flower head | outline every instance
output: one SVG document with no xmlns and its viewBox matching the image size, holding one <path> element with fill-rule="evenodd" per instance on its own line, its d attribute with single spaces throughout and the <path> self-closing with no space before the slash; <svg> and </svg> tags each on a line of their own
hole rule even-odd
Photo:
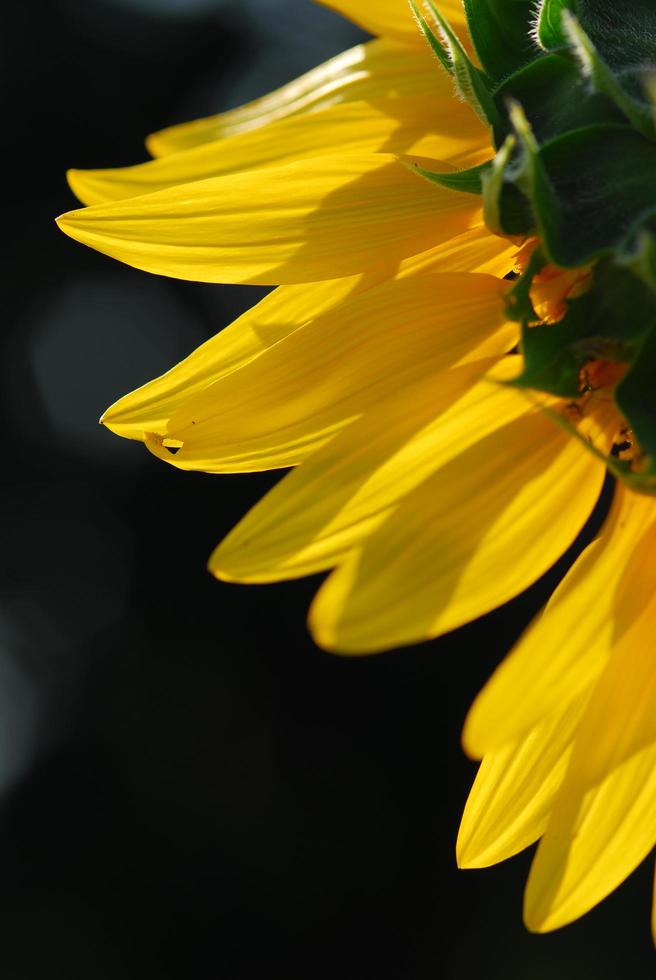
<svg viewBox="0 0 656 980">
<path fill-rule="evenodd" d="M 262 583 L 332 570 L 313 601 L 309 625 L 321 646 L 345 653 L 366 653 L 436 637 L 504 603 L 536 580 L 574 541 L 598 499 L 607 472 L 618 480 L 613 506 L 598 539 L 581 554 L 544 610 L 478 697 L 465 724 L 464 748 L 483 761 L 464 814 L 458 845 L 459 862 L 468 867 L 494 864 L 541 838 L 526 890 L 526 921 L 531 929 L 548 930 L 580 916 L 617 886 L 653 848 L 656 836 L 656 663 L 651 651 L 655 606 L 656 460 L 656 115 L 651 100 L 656 11 L 650 4 L 547 0 L 436 2 L 325 0 L 377 36 L 253 104 L 157 133 L 147 141 L 154 160 L 131 168 L 70 173 L 70 183 L 86 207 L 58 219 L 69 236 L 149 272 L 199 281 L 278 285 L 263 301 L 167 373 L 110 407 L 102 421 L 117 434 L 143 441 L 157 457 L 180 469 L 226 472 L 292 468 L 214 551 L 209 568 L 219 579 Z"/>
</svg>

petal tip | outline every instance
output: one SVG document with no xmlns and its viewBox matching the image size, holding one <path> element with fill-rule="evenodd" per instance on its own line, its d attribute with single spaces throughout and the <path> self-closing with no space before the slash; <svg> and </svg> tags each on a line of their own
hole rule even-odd
<svg viewBox="0 0 656 980">
<path fill-rule="evenodd" d="M 529 879 L 524 895 L 523 908 L 523 919 L 525 926 L 529 932 L 539 934 L 551 932 L 571 922 L 573 917 L 564 915 L 547 900 L 544 892 L 537 892 Z"/>
<path fill-rule="evenodd" d="M 547 920 L 532 912 L 531 912 L 525 907 L 523 915 L 524 924 L 527 930 L 534 934 L 543 934 L 553 930 L 557 926 L 550 926 Z"/>
<path fill-rule="evenodd" d="M 157 132 L 146 136 L 144 143 L 147 151 L 151 157 L 156 158 L 163 155 L 165 151 L 162 147 L 159 135 Z"/>
<path fill-rule="evenodd" d="M 238 575 L 230 571 L 229 565 L 225 560 L 225 556 L 217 554 L 218 549 L 215 549 L 208 560 L 206 568 L 210 575 L 219 581 L 231 584 L 244 584 L 244 580 Z"/>
<path fill-rule="evenodd" d="M 95 171 L 72 168 L 66 171 L 66 177 L 69 188 L 83 205 L 88 206 L 98 203 L 104 203 L 104 198 L 93 191 L 93 176 L 99 172 Z"/>
<path fill-rule="evenodd" d="M 211 576 L 222 583 L 233 584 L 243 584 L 239 579 L 232 575 L 225 569 L 215 564 L 210 560 L 207 565 L 207 570 Z"/>
<path fill-rule="evenodd" d="M 317 600 L 315 599 L 309 610 L 307 618 L 307 625 L 312 638 L 317 647 L 328 653 L 346 657 L 356 657 L 361 656 L 367 651 L 354 650 L 344 646 L 334 623 L 324 617 L 317 609 Z"/>
<path fill-rule="evenodd" d="M 472 826 L 467 826 L 462 822 L 456 843 L 456 860 L 459 870 L 478 870 L 489 867 L 502 861 L 507 855 L 496 856 L 494 853 L 490 854 L 490 847 L 481 846 L 481 841 L 476 839 L 476 828 Z"/>
<path fill-rule="evenodd" d="M 79 197 L 77 190 L 79 178 L 79 175 L 84 172 L 76 168 L 69 168 L 66 172 L 65 176 L 69 187 L 76 196 Z"/>
<path fill-rule="evenodd" d="M 248 543 L 239 541 L 239 530 L 241 525 L 239 523 L 216 547 L 209 557 L 207 564 L 207 569 L 210 574 L 219 581 L 230 584 L 253 585 L 269 584 L 280 580 L 279 576 L 263 570 L 257 560 L 257 554 L 251 555 L 249 550 Z"/>
<path fill-rule="evenodd" d="M 463 837 L 461 833 L 459 833 L 456 843 L 456 861 L 457 867 L 461 870 L 470 870 L 475 868 L 476 864 L 472 860 L 472 856 L 468 848 L 469 841 Z"/>
<path fill-rule="evenodd" d="M 79 223 L 78 218 L 81 212 L 80 210 L 73 210 L 62 214 L 55 218 L 55 222 L 60 230 L 69 236 L 74 237 L 73 232 L 75 229 L 79 228 Z"/>
<path fill-rule="evenodd" d="M 479 760 L 483 758 L 485 750 L 475 726 L 472 725 L 469 713 L 464 723 L 461 735 L 461 745 L 463 750 L 467 757 L 473 760 Z"/>
<path fill-rule="evenodd" d="M 313 641 L 319 648 L 327 652 L 336 652 L 335 647 L 336 634 L 334 630 L 321 621 L 321 618 L 317 616 L 313 606 L 311 606 L 307 618 L 307 626 Z"/>
</svg>

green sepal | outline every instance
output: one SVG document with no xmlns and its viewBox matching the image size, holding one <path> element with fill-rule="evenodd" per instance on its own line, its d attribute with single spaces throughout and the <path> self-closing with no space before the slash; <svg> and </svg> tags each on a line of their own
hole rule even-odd
<svg viewBox="0 0 656 980">
<path fill-rule="evenodd" d="M 525 326 L 538 323 L 539 319 L 533 307 L 530 295 L 531 286 L 534 278 L 547 263 L 541 248 L 537 246 L 532 253 L 526 268 L 514 285 L 505 293 L 505 305 L 507 318 Z"/>
<path fill-rule="evenodd" d="M 643 214 L 650 212 L 654 204 L 654 175 L 656 171 L 656 146 L 625 125 L 600 124 L 577 130 L 551 140 L 538 149 L 524 148 L 534 164 L 529 171 L 532 182 L 530 194 L 537 223 L 545 250 L 551 261 L 562 266 L 579 266 L 608 254 L 618 247 Z"/>
<path fill-rule="evenodd" d="M 500 235 L 526 235 L 535 227 L 530 202 L 519 188 L 518 183 L 521 179 L 523 162 L 517 150 L 517 140 L 513 135 L 509 135 L 486 170 L 481 175 L 483 201 L 484 221 L 489 230 Z"/>
<path fill-rule="evenodd" d="M 430 25 L 413 0 L 409 0 L 409 4 L 417 21 L 419 26 L 431 49 L 437 58 L 441 65 L 450 75 L 454 75 L 454 68 L 449 56 L 440 40 L 434 33 Z"/>
<path fill-rule="evenodd" d="M 403 161 L 415 172 L 426 179 L 447 188 L 457 191 L 472 194 L 482 194 L 482 181 L 484 174 L 491 168 L 491 162 L 487 162 L 468 169 L 458 171 L 440 172 L 430 171 L 416 164 Z"/>
<path fill-rule="evenodd" d="M 566 398 L 578 398 L 581 394 L 581 369 L 590 361 L 598 359 L 629 362 L 636 356 L 645 335 L 656 321 L 656 295 L 629 272 L 607 259 L 595 268 L 593 285 L 584 295 L 568 302 L 566 315 L 556 324 L 523 325 L 521 345 L 524 363 L 522 374 L 513 383 L 521 387 L 536 388 Z"/>
<path fill-rule="evenodd" d="M 449 54 L 452 73 L 455 81 L 458 94 L 469 104 L 483 122 L 494 128 L 498 127 L 500 122 L 497 107 L 491 93 L 493 84 L 486 74 L 474 65 L 451 26 L 431 0 L 425 0 L 425 6 L 429 9 L 437 24 Z"/>
<path fill-rule="evenodd" d="M 656 324 L 652 318 L 651 328 L 645 332 L 642 342 L 629 371 L 615 388 L 615 401 L 620 411 L 627 421 L 643 455 L 637 468 L 627 475 L 629 481 L 635 489 L 653 493 L 656 489 L 656 387 L 653 382 L 656 375 Z"/>
<path fill-rule="evenodd" d="M 496 145 L 500 146 L 512 127 L 506 108 L 509 101 L 519 101 L 536 137 L 540 143 L 571 130 L 596 123 L 607 122 L 625 122 L 625 117 L 606 95 L 594 92 L 581 76 L 572 58 L 550 53 L 526 66 L 504 81 L 494 92 L 495 101 L 499 109 L 500 125 L 494 132 Z"/>
<path fill-rule="evenodd" d="M 519 103 L 513 101 L 509 106 L 509 115 L 522 150 L 522 163 L 516 181 L 518 186 L 530 200 L 534 217 L 538 219 L 543 240 L 546 242 L 552 237 L 558 234 L 560 222 L 560 216 L 558 208 L 559 202 L 542 160 L 539 147 L 531 127 Z"/>
<path fill-rule="evenodd" d="M 620 79 L 605 62 L 599 52 L 578 21 L 570 12 L 564 10 L 562 21 L 568 37 L 586 75 L 596 91 L 604 93 L 614 102 L 635 128 L 648 139 L 656 139 L 656 112 L 653 106 L 632 96 L 624 87 Z"/>
<path fill-rule="evenodd" d="M 570 42 L 563 13 L 569 12 L 575 16 L 592 42 L 608 65 L 614 70 L 621 70 L 638 65 L 653 64 L 656 33 L 656 4 L 651 0 L 541 0 L 535 23 L 535 37 L 540 46 L 549 51 L 569 46 Z"/>
<path fill-rule="evenodd" d="M 567 41 L 561 19 L 563 11 L 572 7 L 571 0 L 542 0 L 535 23 L 535 36 L 538 43 L 545 51 L 552 51 L 566 46 Z"/>
<path fill-rule="evenodd" d="M 533 0 L 463 0 L 470 34 L 477 54 L 483 67 L 490 77 L 496 81 L 500 81 L 537 56 L 538 52 L 532 42 L 530 31 L 534 6 Z"/>
<path fill-rule="evenodd" d="M 656 41 L 656 5 L 653 0 L 569 0 L 567 6 L 580 22 L 587 34 L 612 70 L 621 70 L 639 65 L 653 65 Z"/>
</svg>

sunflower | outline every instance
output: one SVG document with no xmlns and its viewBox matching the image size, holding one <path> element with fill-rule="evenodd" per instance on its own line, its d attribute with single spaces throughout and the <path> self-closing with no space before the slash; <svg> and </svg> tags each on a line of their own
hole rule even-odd
<svg viewBox="0 0 656 980">
<path fill-rule="evenodd" d="M 86 207 L 59 218 L 60 227 L 73 238 L 145 271 L 196 281 L 276 285 L 263 301 L 164 375 L 116 402 L 101 420 L 116 434 L 143 441 L 151 452 L 177 469 L 225 472 L 291 469 L 214 551 L 209 569 L 227 581 L 261 583 L 330 571 L 311 607 L 309 625 L 320 646 L 347 654 L 369 653 L 433 638 L 488 612 L 534 583 L 577 538 L 609 477 L 615 484 L 613 503 L 598 538 L 581 553 L 543 611 L 479 695 L 464 725 L 464 749 L 482 762 L 464 814 L 457 846 L 459 864 L 474 868 L 498 862 L 539 840 L 526 891 L 525 920 L 532 931 L 552 930 L 584 914 L 624 880 L 651 851 L 656 839 L 656 661 L 650 648 L 656 621 L 656 401 L 656 124 L 651 67 L 656 61 L 656 8 L 646 0 L 475 0 L 410 3 L 400 0 L 325 0 L 376 36 L 250 105 L 161 131 L 146 141 L 154 159 L 133 168 L 69 172 L 71 186 Z"/>
</svg>

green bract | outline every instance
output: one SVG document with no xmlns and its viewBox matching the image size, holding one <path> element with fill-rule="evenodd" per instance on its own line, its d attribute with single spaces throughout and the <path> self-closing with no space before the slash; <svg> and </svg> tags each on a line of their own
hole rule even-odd
<svg viewBox="0 0 656 980">
<path fill-rule="evenodd" d="M 611 467 L 641 492 L 656 491 L 656 0 L 495 0 L 463 0 L 480 68 L 471 61 L 432 0 L 424 0 L 425 17 L 417 10 L 421 26 L 445 68 L 453 75 L 458 92 L 490 126 L 497 154 L 489 164 L 459 173 L 419 173 L 453 189 L 482 194 L 486 224 L 498 234 L 539 238 L 541 244 L 508 297 L 508 314 L 521 323 L 524 369 L 517 384 L 570 398 L 583 394 L 581 376 L 587 362 L 602 359 L 629 365 L 613 396 L 642 453 L 638 468 L 615 460 Z M 533 277 L 548 263 L 568 269 L 593 265 L 592 283 L 586 294 L 568 302 L 565 316 L 557 324 L 540 324 L 529 297 Z"/>
</svg>

